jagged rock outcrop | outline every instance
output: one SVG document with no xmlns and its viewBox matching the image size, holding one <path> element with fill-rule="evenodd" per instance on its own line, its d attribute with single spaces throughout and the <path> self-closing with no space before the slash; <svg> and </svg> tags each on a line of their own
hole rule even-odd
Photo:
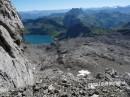
<svg viewBox="0 0 130 97">
<path fill-rule="evenodd" d="M 66 38 L 72 38 L 82 36 L 83 37 L 84 36 L 88 36 L 89 35 L 91 31 L 89 27 L 83 23 L 81 19 L 84 17 L 84 13 L 82 9 L 77 8 L 73 8 L 73 9 L 66 13 L 66 14 L 63 21 L 64 25 L 67 29 L 66 36 L 65 34 Z"/>
<path fill-rule="evenodd" d="M 0 0 L 0 92 L 4 92 L 12 88 L 15 88 L 24 87 L 24 86 L 33 84 L 33 76 L 31 72 L 31 68 L 30 70 L 29 67 L 30 64 L 28 60 L 24 58 L 24 57 L 20 48 L 20 45 L 22 38 L 21 36 L 24 28 L 22 23 L 15 9 L 11 4 L 11 1 L 9 0 Z"/>
</svg>

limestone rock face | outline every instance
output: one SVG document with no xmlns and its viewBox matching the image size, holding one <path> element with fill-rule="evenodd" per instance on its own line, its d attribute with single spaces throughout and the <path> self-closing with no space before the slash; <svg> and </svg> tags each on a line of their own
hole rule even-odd
<svg viewBox="0 0 130 97">
<path fill-rule="evenodd" d="M 30 68 L 29 70 L 29 65 L 31 65 L 27 59 L 25 59 L 20 48 L 20 45 L 22 38 L 21 36 L 24 28 L 22 23 L 15 9 L 11 4 L 11 1 L 7 0 L 0 0 L 0 92 L 4 92 L 7 91 L 12 88 L 16 88 L 23 87 L 27 85 L 32 85 L 33 83 L 33 76 L 31 70 Z"/>
</svg>

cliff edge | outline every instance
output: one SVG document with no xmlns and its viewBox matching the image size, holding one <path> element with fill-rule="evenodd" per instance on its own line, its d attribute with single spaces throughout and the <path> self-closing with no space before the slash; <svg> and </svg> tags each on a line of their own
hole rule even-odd
<svg viewBox="0 0 130 97">
<path fill-rule="evenodd" d="M 20 45 L 20 44 L 22 40 L 21 34 L 22 36 L 23 30 L 24 28 L 22 23 L 18 15 L 18 14 L 15 9 L 11 4 L 11 1 L 9 0 L 0 0 L 0 92 L 4 92 L 7 91 L 12 88 L 16 88 L 23 87 L 27 85 L 32 85 L 33 83 L 33 76 L 30 68 L 29 67 L 30 64 L 28 60 L 24 58 L 23 53 L 21 50 Z"/>
</svg>

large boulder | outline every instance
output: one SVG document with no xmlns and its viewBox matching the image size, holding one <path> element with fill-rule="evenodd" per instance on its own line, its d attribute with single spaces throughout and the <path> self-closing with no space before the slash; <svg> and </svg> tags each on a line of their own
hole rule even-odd
<svg viewBox="0 0 130 97">
<path fill-rule="evenodd" d="M 0 92 L 4 92 L 9 90 L 13 88 L 17 88 L 26 86 L 27 85 L 32 85 L 33 83 L 33 76 L 31 70 L 30 68 L 29 70 L 30 65 L 29 61 L 26 59 L 25 59 L 21 50 L 20 45 L 22 39 L 21 34 L 22 36 L 23 30 L 24 28 L 22 23 L 15 9 L 11 4 L 10 0 L 0 0 Z"/>
</svg>

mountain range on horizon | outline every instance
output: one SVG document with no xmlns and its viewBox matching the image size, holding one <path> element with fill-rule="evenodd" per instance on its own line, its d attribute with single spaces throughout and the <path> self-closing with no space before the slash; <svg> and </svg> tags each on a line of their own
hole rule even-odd
<svg viewBox="0 0 130 97">
<path fill-rule="evenodd" d="M 58 10 L 39 10 L 25 11 L 19 11 L 19 15 L 20 14 L 22 19 L 24 20 L 29 19 L 36 19 L 41 17 L 48 16 L 52 14 L 57 14 L 55 13 L 63 14 L 69 11 L 70 10 L 72 9 L 58 9 L 60 10 L 56 9 Z M 126 13 L 130 13 L 130 5 L 126 6 L 122 6 L 124 7 L 120 6 L 108 7 L 94 8 L 82 8 L 84 11 L 89 12 L 98 12 L 102 11 L 107 12 L 117 12 Z"/>
<path fill-rule="evenodd" d="M 74 8 L 65 13 L 54 13 L 47 16 L 43 16 L 35 19 L 23 20 L 25 26 L 27 31 L 29 34 L 38 35 L 49 35 L 56 38 L 62 39 L 78 37 L 83 37 L 90 36 L 101 35 L 114 32 L 118 29 L 130 22 L 130 7 L 125 8 L 121 8 L 119 7 L 114 9 L 90 10 L 86 10 L 79 8 Z M 128 9 L 128 10 L 123 11 L 123 9 Z M 121 9 L 122 9 L 122 10 L 118 10 Z"/>
</svg>

